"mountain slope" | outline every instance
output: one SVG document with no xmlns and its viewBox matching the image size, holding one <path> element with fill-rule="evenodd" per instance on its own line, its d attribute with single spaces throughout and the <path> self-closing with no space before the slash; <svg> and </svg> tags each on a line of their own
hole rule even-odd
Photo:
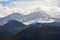
<svg viewBox="0 0 60 40">
<path fill-rule="evenodd" d="M 42 10 L 40 9 L 41 10 L 36 9 L 31 11 L 34 11 L 32 12 L 28 15 L 27 16 L 26 18 L 28 18 L 27 21 L 30 20 L 34 20 L 38 19 L 39 21 L 40 18 L 44 19 L 45 18 L 49 18 L 51 16 L 49 15 Z"/>
<path fill-rule="evenodd" d="M 52 27 L 42 28 L 44 27 L 40 28 L 31 27 L 24 30 L 25 31 L 20 32 L 14 36 L 12 40 L 56 40 L 54 39 L 59 40 L 60 38 L 60 31 L 59 33 L 60 29 L 59 31 L 60 27 Z M 56 29 L 57 28 L 59 29 Z"/>
<path fill-rule="evenodd" d="M 21 30 L 13 30 L 11 29 L 11 30 L 4 31 L 0 33 L 5 33 L 4 35 L 8 34 L 7 35 L 11 35 L 11 36 L 2 36 L 2 37 L 0 37 L 0 39 L 2 39 L 2 40 L 55 40 L 56 39 L 56 40 L 60 40 L 60 26 L 59 26 L 60 22 L 58 23 L 56 22 L 56 23 L 35 23 L 35 24 L 28 25 L 21 28 L 21 25 L 20 28 L 21 28 Z M 19 24 L 22 25 L 23 26 L 23 24 L 16 21 L 15 20 L 11 20 L 11 21 L 10 20 L 8 24 L 12 25 L 12 24 Z M 17 27 L 19 28 L 17 25 L 14 25 L 12 26 L 13 28 L 16 26 Z M 11 32 L 15 34 L 9 34 L 9 32 L 11 33 Z M 12 22 L 14 22 L 12 23 Z M 55 26 L 55 25 L 57 25 Z M 7 32 L 7 31 L 9 31 Z M 10 23 L 11 23 L 11 24 Z M 3 27 L 3 26 L 2 26 Z M 13 26 L 14 26 L 14 27 Z M 22 29 L 23 28 L 23 29 Z M 22 31 L 21 31 L 22 30 Z M 17 32 L 17 33 L 16 32 Z"/>
<path fill-rule="evenodd" d="M 50 23 L 33 23 L 27 26 L 34 27 L 45 27 L 43 28 L 48 27 L 60 27 L 60 22 L 54 22 Z"/>
<path fill-rule="evenodd" d="M 4 25 L 5 24 L 9 21 L 11 20 L 15 20 L 22 21 L 22 17 L 23 18 L 25 17 L 21 14 L 17 13 L 12 13 L 12 14 L 7 16 L 3 18 L 0 18 L 0 25 Z"/>
<path fill-rule="evenodd" d="M 1 32 L 0 36 L 6 36 L 7 35 L 9 36 L 11 35 L 8 33 L 15 34 L 21 31 L 27 27 L 22 23 L 14 20 L 10 20 L 8 23 L 0 27 L 0 34 Z M 4 34 L 3 35 L 3 33 L 4 33 Z M 8 35 L 8 34 L 9 34 L 9 35 Z"/>
<path fill-rule="evenodd" d="M 28 15 L 23 15 L 19 13 L 11 13 L 13 14 L 6 16 L 8 17 L 0 18 L 0 25 L 2 25 L 6 24 L 9 20 L 16 20 L 23 23 L 31 21 L 38 22 L 36 21 L 41 21 L 42 24 L 42 20 L 47 21 L 45 22 L 51 21 L 55 21 L 53 20 L 54 19 L 50 20 L 52 17 L 44 12 L 45 11 L 39 10 L 35 10 L 37 11 L 32 12 Z M 30 24 L 31 24 L 31 23 L 30 22 Z"/>
</svg>

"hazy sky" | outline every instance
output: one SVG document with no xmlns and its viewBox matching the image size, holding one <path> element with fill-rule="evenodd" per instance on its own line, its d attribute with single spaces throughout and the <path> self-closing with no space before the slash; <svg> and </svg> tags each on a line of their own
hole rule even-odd
<svg viewBox="0 0 60 40">
<path fill-rule="evenodd" d="M 43 6 L 44 11 L 45 9 L 49 11 L 48 9 L 50 9 L 50 8 L 57 8 L 53 10 L 56 10 L 57 9 L 57 10 L 60 10 L 60 0 L 0 0 L 0 17 L 3 17 L 6 16 L 12 13 L 12 12 L 22 12 L 22 15 L 23 13 L 26 13 L 26 14 L 30 12 L 29 10 L 34 9 L 34 7 L 39 7 L 39 6 Z M 47 8 L 49 8 L 47 9 Z M 60 12 L 58 11 L 58 12 Z M 2 11 L 1 10 L 2 10 Z M 51 10 L 50 10 L 51 11 Z"/>
</svg>

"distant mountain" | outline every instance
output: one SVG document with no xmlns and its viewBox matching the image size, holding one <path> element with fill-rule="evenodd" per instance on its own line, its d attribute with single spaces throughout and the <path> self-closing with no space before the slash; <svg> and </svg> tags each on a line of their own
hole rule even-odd
<svg viewBox="0 0 60 40">
<path fill-rule="evenodd" d="M 43 23 L 47 23 L 54 22 L 54 19 L 51 19 L 53 18 L 42 10 L 38 8 L 37 8 L 33 10 L 32 11 L 29 15 L 27 15 L 26 19 L 28 19 L 24 21 L 27 21 L 25 22 L 31 24 L 34 23 L 38 22 Z M 29 23 L 29 22 L 30 22 L 31 23 Z"/>
<path fill-rule="evenodd" d="M 9 34 L 10 36 L 10 32 L 12 34 L 15 34 L 21 31 L 27 27 L 22 23 L 14 20 L 10 20 L 8 23 L 0 27 L 0 32 L 1 34 L 0 35 L 3 35 L 5 36 Z M 3 33 L 4 33 L 5 34 L 3 34 Z"/>
<path fill-rule="evenodd" d="M 41 10 L 35 9 L 35 11 L 33 10 L 34 11 L 30 13 L 32 14 L 27 15 L 27 18 L 31 20 L 33 20 L 43 18 L 41 19 L 48 17 L 46 18 L 51 17 L 43 11 Z"/>
<path fill-rule="evenodd" d="M 21 14 L 17 13 L 13 13 L 13 14 L 7 16 L 3 18 L 0 18 L 0 25 L 4 25 L 5 24 L 9 21 L 12 20 L 16 20 L 21 21 L 23 17 L 24 18 L 25 17 Z"/>
<path fill-rule="evenodd" d="M 60 40 L 60 20 L 58 15 L 58 18 L 54 18 L 43 11 L 38 8 L 33 10 L 32 10 L 30 14 L 26 15 L 23 15 L 19 13 L 12 13 L 12 14 L 7 16 L 3 18 L 0 18 L 0 40 Z M 24 25 L 24 24 L 28 24 L 29 25 Z"/>
<path fill-rule="evenodd" d="M 12 20 L 8 21 L 8 23 L 2 26 L 5 27 L 24 27 L 26 26 L 22 23 L 15 20 Z"/>
<path fill-rule="evenodd" d="M 38 21 L 41 21 L 41 24 L 43 19 L 44 21 L 42 22 L 47 21 L 44 23 L 48 22 L 49 23 L 48 21 L 50 21 L 50 22 L 55 20 L 51 19 L 53 20 L 50 20 L 52 17 L 44 12 L 45 11 L 39 10 L 35 10 L 37 11 L 32 12 L 28 15 L 23 15 L 19 13 L 12 13 L 12 14 L 7 16 L 3 18 L 0 18 L 0 25 L 4 25 L 5 24 L 10 20 L 17 20 L 17 21 L 27 24 L 24 22 L 34 21 L 34 23 Z M 31 25 L 31 22 L 30 23 Z"/>
<path fill-rule="evenodd" d="M 51 23 L 33 23 L 27 26 L 34 27 L 60 27 L 60 22 L 53 22 Z"/>
</svg>

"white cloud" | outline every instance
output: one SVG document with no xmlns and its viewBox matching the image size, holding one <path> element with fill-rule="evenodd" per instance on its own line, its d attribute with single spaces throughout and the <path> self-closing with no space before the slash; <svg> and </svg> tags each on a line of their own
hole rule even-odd
<svg viewBox="0 0 60 40">
<path fill-rule="evenodd" d="M 6 1 L 10 1 L 8 0 L 3 0 Z"/>
<path fill-rule="evenodd" d="M 0 0 L 1 3 L 3 0 Z"/>
<path fill-rule="evenodd" d="M 14 7 L 17 11 L 17 9 L 21 9 L 22 8 L 24 10 L 26 11 L 24 12 L 25 14 L 28 10 L 27 9 L 31 7 L 34 7 L 32 9 L 36 6 L 46 6 L 51 7 L 56 6 L 55 3 L 55 1 L 50 0 L 46 0 L 42 1 L 38 0 L 40 1 L 30 1 L 26 2 L 28 1 L 18 2 L 14 2 L 9 5 L 9 7 L 13 9 Z"/>
<path fill-rule="evenodd" d="M 38 0 L 39 1 L 34 0 L 32 1 L 24 1 L 20 2 L 16 1 L 18 2 L 15 1 L 12 3 L 6 6 L 4 6 L 0 5 L 0 17 L 3 17 L 8 15 L 14 12 L 19 12 L 23 14 L 26 14 L 31 13 L 29 12 L 37 7 L 41 7 L 42 10 L 48 13 L 50 14 L 48 15 L 53 15 L 51 16 L 56 15 L 53 13 L 57 13 L 55 14 L 60 13 L 59 11 L 60 9 L 57 5 L 57 3 L 58 5 L 57 0 L 42 0 L 44 1 Z M 4 0 L 6 1 L 8 0 Z M 1 1 L 2 0 L 0 0 L 0 1 Z M 52 11 L 52 9 L 53 9 L 53 10 Z M 2 10 L 2 11 L 1 12 L 1 10 Z"/>
<path fill-rule="evenodd" d="M 20 2 L 19 0 L 19 2 L 15 2 L 11 3 L 10 7 L 11 6 L 14 7 L 12 6 L 16 7 L 20 7 L 25 8 L 26 7 L 38 5 L 36 6 L 40 5 L 39 6 L 43 5 L 48 6 L 56 6 L 57 4 L 57 0 L 42 0 L 44 1 L 38 0 L 34 0 L 32 1 L 24 1 Z"/>
<path fill-rule="evenodd" d="M 0 18 L 3 17 L 4 17 L 13 13 L 13 12 L 17 12 L 21 13 L 23 10 L 19 8 L 11 8 L 7 6 L 4 6 L 0 4 Z"/>
<path fill-rule="evenodd" d="M 0 17 L 3 17 L 11 13 L 9 8 L 6 6 L 4 6 L 0 5 Z"/>
<path fill-rule="evenodd" d="M 6 1 L 5 2 L 10 0 L 0 0 L 0 2 Z"/>
</svg>

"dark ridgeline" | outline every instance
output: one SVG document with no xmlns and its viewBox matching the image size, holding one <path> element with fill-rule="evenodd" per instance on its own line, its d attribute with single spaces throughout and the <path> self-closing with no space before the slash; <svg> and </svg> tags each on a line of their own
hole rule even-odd
<svg viewBox="0 0 60 40">
<path fill-rule="evenodd" d="M 35 23 L 30 25 L 25 25 L 22 23 L 14 20 L 10 20 L 9 22 L 1 27 L 0 27 L 0 40 L 60 40 L 60 22 L 54 22 L 54 23 Z M 26 29 L 21 29 L 22 31 L 19 30 L 14 30 L 14 28 L 21 28 L 21 27 Z M 28 28 L 25 28 L 25 27 L 28 27 Z M 18 32 L 17 31 L 18 31 Z M 17 33 L 16 32 L 17 32 Z"/>
<path fill-rule="evenodd" d="M 60 27 L 60 22 L 54 22 L 50 23 L 33 23 L 27 26 L 36 27 L 38 26 L 39 27 L 50 27 L 48 26 L 53 27 Z"/>
<path fill-rule="evenodd" d="M 13 13 L 5 17 L 1 18 L 0 19 L 0 25 L 4 25 L 5 24 L 9 21 L 11 20 L 15 20 L 18 21 L 16 20 L 21 21 L 23 17 L 24 20 L 24 15 L 17 13 Z"/>
<path fill-rule="evenodd" d="M 22 23 L 15 20 L 12 20 L 8 21 L 8 23 L 2 26 L 5 27 L 24 27 L 26 26 Z"/>
<path fill-rule="evenodd" d="M 9 22 L 0 27 L 0 40 L 1 38 L 2 37 L 8 37 L 13 35 L 23 30 L 22 28 L 26 27 L 25 26 L 23 23 L 13 20 L 9 20 L 11 21 L 7 21 Z"/>
</svg>

